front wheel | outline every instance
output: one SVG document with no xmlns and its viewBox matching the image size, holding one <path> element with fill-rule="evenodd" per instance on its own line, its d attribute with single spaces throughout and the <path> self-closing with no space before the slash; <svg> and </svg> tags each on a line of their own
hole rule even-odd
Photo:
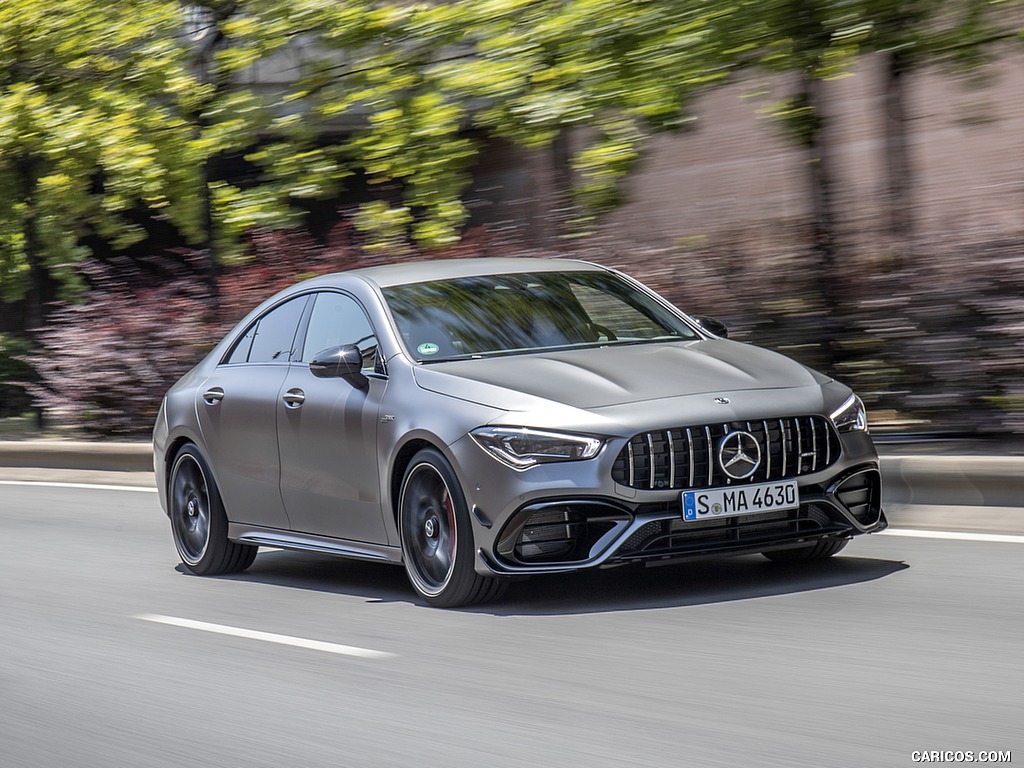
<svg viewBox="0 0 1024 768">
<path fill-rule="evenodd" d="M 781 550 L 767 551 L 762 553 L 765 557 L 774 562 L 787 563 L 805 562 L 824 559 L 833 556 L 845 548 L 850 539 L 826 539 L 804 546 Z"/>
<path fill-rule="evenodd" d="M 399 500 L 399 523 L 404 564 L 409 580 L 420 597 L 429 604 L 438 607 L 455 607 L 484 602 L 498 597 L 506 587 L 506 582 L 477 574 L 474 568 L 474 541 L 466 501 L 453 469 L 443 455 L 435 449 L 425 448 L 414 456 L 404 475 Z"/>
<path fill-rule="evenodd" d="M 197 575 L 213 575 L 243 571 L 251 565 L 258 551 L 258 547 L 231 542 L 227 537 L 227 519 L 216 484 L 205 460 L 194 445 L 186 445 L 178 453 L 173 464 L 168 485 L 168 507 L 174 543 L 183 563 L 188 570 Z"/>
</svg>

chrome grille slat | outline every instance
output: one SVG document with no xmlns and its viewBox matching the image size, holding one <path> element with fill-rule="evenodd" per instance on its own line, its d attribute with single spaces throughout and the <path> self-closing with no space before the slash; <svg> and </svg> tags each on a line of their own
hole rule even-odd
<svg viewBox="0 0 1024 768">
<path fill-rule="evenodd" d="M 693 445 L 693 439 L 690 427 L 686 428 L 686 433 L 688 445 L 689 475 L 688 487 L 694 487 L 695 477 L 695 461 Z"/>
<path fill-rule="evenodd" d="M 632 440 L 627 444 L 628 452 L 628 485 L 635 488 L 635 458 L 632 444 Z"/>
<path fill-rule="evenodd" d="M 812 472 L 817 470 L 817 459 L 818 455 L 817 442 L 817 432 L 816 425 L 813 419 L 809 419 L 811 429 L 812 441 Z"/>
<path fill-rule="evenodd" d="M 666 431 L 668 441 L 669 461 L 669 487 L 675 487 L 675 455 L 674 442 L 671 429 Z"/>
<path fill-rule="evenodd" d="M 676 490 L 712 487 L 794 478 L 819 471 L 833 464 L 840 454 L 838 435 L 824 416 L 783 417 L 777 420 L 745 421 L 674 427 L 641 433 L 633 436 L 622 449 L 614 464 L 612 475 L 616 482 L 641 490 Z M 720 466 L 715 448 L 717 439 L 738 430 L 748 431 L 761 445 L 761 466 L 749 478 L 738 480 L 727 477 Z M 697 465 L 706 462 L 706 469 Z"/>
<path fill-rule="evenodd" d="M 831 442 L 828 438 L 827 431 L 826 436 L 825 443 L 826 447 L 825 462 L 825 466 L 829 466 L 831 463 Z"/>
<path fill-rule="evenodd" d="M 787 437 L 786 429 L 784 424 L 784 420 L 779 419 L 780 439 L 782 458 L 782 477 L 785 477 L 787 473 L 787 447 L 786 443 Z"/>
<path fill-rule="evenodd" d="M 802 434 L 798 417 L 794 421 L 796 432 L 796 453 L 797 473 L 801 472 L 803 468 L 803 443 Z"/>
<path fill-rule="evenodd" d="M 713 457 L 711 429 L 710 426 L 705 426 L 706 442 L 705 450 L 708 467 L 708 487 L 710 487 L 713 483 L 714 464 Z"/>
<path fill-rule="evenodd" d="M 647 433 L 648 458 L 649 476 L 649 488 L 654 490 L 656 473 L 655 468 L 655 456 L 653 440 L 653 433 Z"/>
</svg>

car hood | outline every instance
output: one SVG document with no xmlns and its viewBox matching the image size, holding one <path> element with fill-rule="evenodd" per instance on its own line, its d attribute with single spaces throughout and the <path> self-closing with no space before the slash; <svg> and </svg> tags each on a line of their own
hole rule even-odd
<svg viewBox="0 0 1024 768">
<path fill-rule="evenodd" d="M 427 390 L 507 410 L 532 410 L 544 403 L 555 403 L 586 410 L 690 395 L 764 389 L 786 389 L 823 383 L 828 379 L 779 354 L 757 347 L 726 340 L 707 340 L 694 342 L 626 345 L 436 363 L 415 368 L 417 385 Z"/>
</svg>

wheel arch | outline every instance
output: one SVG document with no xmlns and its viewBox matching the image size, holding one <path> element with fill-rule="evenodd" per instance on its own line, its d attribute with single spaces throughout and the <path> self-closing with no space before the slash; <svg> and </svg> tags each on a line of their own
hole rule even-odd
<svg viewBox="0 0 1024 768">
<path fill-rule="evenodd" d="M 168 495 L 174 461 L 184 446 L 193 445 L 203 458 L 214 482 L 219 486 L 215 472 L 206 452 L 203 447 L 200 440 L 194 435 L 187 431 L 182 431 L 167 439 L 162 457 L 161 466 L 162 472 L 157 478 L 159 496 L 166 515 L 170 513 Z"/>
<path fill-rule="evenodd" d="M 399 502 L 402 480 L 414 456 L 422 449 L 431 448 L 440 452 L 448 458 L 447 452 L 441 448 L 438 441 L 419 436 L 414 437 L 403 444 L 395 454 L 388 482 L 389 507 L 397 532 L 398 526 Z"/>
<path fill-rule="evenodd" d="M 187 436 L 179 436 L 167 444 L 167 449 L 164 456 L 164 463 L 165 477 L 168 481 L 174 460 L 185 445 L 189 444 L 196 445 L 195 441 Z"/>
</svg>

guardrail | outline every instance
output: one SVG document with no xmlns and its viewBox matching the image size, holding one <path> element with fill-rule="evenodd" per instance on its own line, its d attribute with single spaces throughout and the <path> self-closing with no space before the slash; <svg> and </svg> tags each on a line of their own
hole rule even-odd
<svg viewBox="0 0 1024 768">
<path fill-rule="evenodd" d="M 100 442 L 61 440 L 0 441 L 0 467 L 17 468 L 65 469 L 104 471 L 153 471 L 152 444 L 141 442 Z"/>
<path fill-rule="evenodd" d="M 881 456 L 883 480 L 883 503 L 926 505 L 1024 507 L 1024 456 L 934 456 Z"/>
</svg>

